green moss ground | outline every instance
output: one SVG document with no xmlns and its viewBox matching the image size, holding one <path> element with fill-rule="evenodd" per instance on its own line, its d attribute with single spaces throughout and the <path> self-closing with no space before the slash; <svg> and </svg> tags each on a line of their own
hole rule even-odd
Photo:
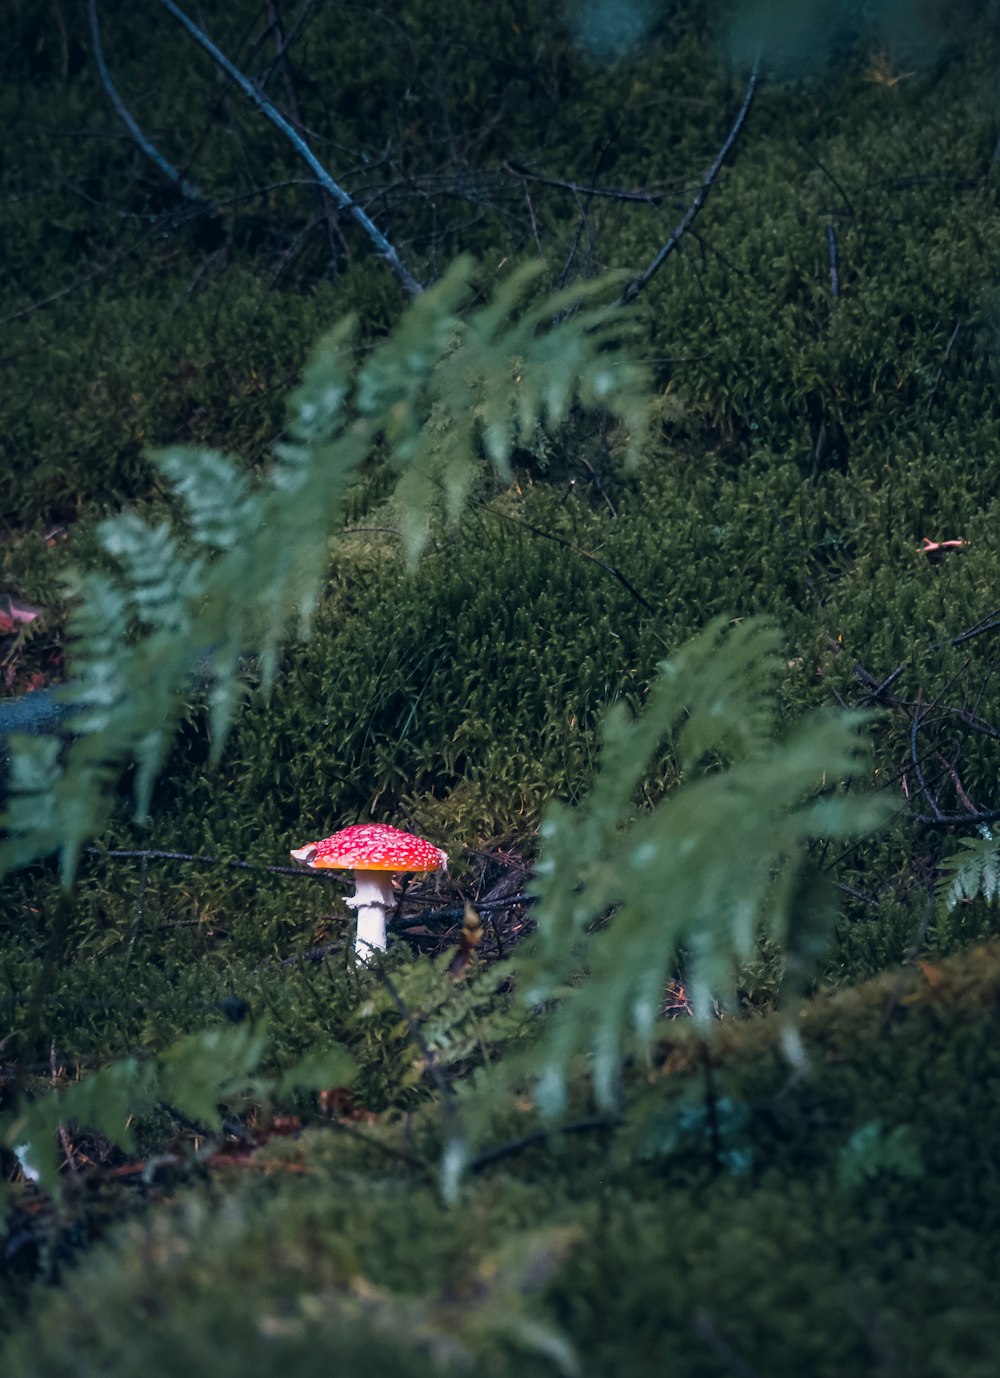
<svg viewBox="0 0 1000 1378">
<path fill-rule="evenodd" d="M 991 1031 L 1000 979 L 1000 954 L 994 944 L 922 971 L 895 971 L 845 993 L 819 996 L 799 1013 L 810 1075 L 795 1079 L 781 1053 L 778 1016 L 724 1025 L 711 1054 L 723 1160 L 714 1163 L 698 1041 L 682 1023 L 665 1028 L 651 1074 L 632 1076 L 626 1099 L 645 1127 L 641 1133 L 582 1132 L 513 1152 L 472 1174 L 454 1210 L 441 1207 L 434 1186 L 398 1156 L 433 1152 L 436 1131 L 429 1120 L 404 1125 L 395 1113 L 361 1129 L 382 1151 L 328 1128 L 273 1142 L 250 1163 L 215 1170 L 203 1185 L 158 1189 L 160 1204 L 114 1232 L 10 1340 L 2 1356 L 9 1374 L 195 1375 L 281 1366 L 310 1373 L 338 1361 L 345 1371 L 421 1373 L 475 1365 L 486 1373 L 553 1372 L 551 1359 L 531 1352 L 543 1333 L 572 1337 L 584 1373 L 716 1375 L 736 1363 L 773 1375 L 904 1372 L 915 1377 L 992 1373 L 999 1340 L 994 1291 L 1000 1197 L 996 1053 Z M 494 1127 L 500 1143 L 532 1127 L 530 1110 Z M 686 1105 L 688 1128 L 670 1142 L 667 1129 Z M 657 1117 L 640 1114 L 655 1097 Z"/>
<path fill-rule="evenodd" d="M 996 724 L 995 635 L 943 646 L 996 608 L 1000 474 L 998 386 L 997 39 L 990 5 L 922 6 L 923 28 L 887 4 L 856 25 L 842 8 L 836 60 L 820 61 L 819 5 L 793 58 L 768 72 L 739 141 L 692 232 L 640 300 L 658 398 L 644 465 L 630 474 L 596 424 L 579 421 L 538 455 L 517 454 L 515 487 L 484 481 L 461 526 L 439 526 L 415 576 L 403 569 L 387 472 L 373 462 L 345 514 L 354 530 L 333 545 L 327 594 L 311 642 L 288 651 L 270 702 L 250 704 L 215 769 L 197 703 L 159 787 L 151 828 L 140 833 L 123 810 L 103 842 L 284 863 L 290 846 L 370 815 L 427 832 L 446 846 L 467 889 L 484 850 L 531 857 L 543 805 L 587 789 L 608 704 L 641 705 L 657 661 L 718 613 L 774 615 L 786 630 L 785 712 L 864 696 L 858 662 L 904 700 L 958 705 Z M 625 1139 L 579 1134 L 483 1168 L 447 1214 L 429 1182 L 323 1128 L 266 1153 L 309 1172 L 234 1170 L 132 1219 L 105 1249 L 73 1251 L 126 1204 L 76 1201 L 54 1236 L 75 1261 L 56 1294 L 33 1293 L 30 1326 L 18 1317 L 29 1266 L 12 1268 L 4 1374 L 242 1372 L 261 1365 L 415 1372 L 471 1353 L 489 1371 L 550 1372 L 552 1361 L 518 1351 L 499 1318 L 538 1316 L 573 1340 L 587 1373 L 739 1373 L 726 1347 L 757 1373 L 990 1375 L 997 1369 L 992 1019 L 996 960 L 993 950 L 958 958 L 943 992 L 916 984 L 882 1027 L 893 976 L 811 1006 L 804 1027 L 814 1075 L 789 1087 L 769 1018 L 728 1033 L 719 1048 L 718 1095 L 751 1107 L 749 1174 L 715 1173 L 704 1141 L 647 1160 Z M 399 313 L 402 294 L 351 227 L 328 239 L 284 145 L 214 75 L 155 6 L 141 36 L 109 13 L 104 38 L 122 93 L 213 203 L 211 212 L 180 202 L 124 135 L 93 71 L 83 13 L 16 0 L 0 90 L 4 481 L 0 503 L 0 589 L 41 604 L 10 688 L 53 668 L 61 648 L 64 564 L 93 557 L 95 524 L 110 509 L 163 505 L 144 447 L 176 441 L 220 446 L 260 469 L 280 432 L 283 402 L 317 334 L 344 312 L 358 311 L 365 350 Z M 619 64 L 594 65 L 545 5 L 441 6 L 411 0 L 390 21 L 362 8 L 319 7 L 294 55 L 306 124 L 428 282 L 466 248 L 486 265 L 542 252 L 556 281 L 579 236 L 572 272 L 643 266 L 679 219 L 740 105 L 747 73 L 738 58 L 748 7 L 677 7 Z M 391 1096 L 413 1053 L 398 1031 L 360 1032 L 343 1015 L 353 978 L 340 963 L 275 965 L 340 932 L 329 890 L 305 879 L 200 867 L 87 859 L 76 891 L 68 939 L 50 983 L 44 1033 L 70 1067 L 164 1044 L 217 1019 L 232 998 L 271 1018 L 275 1063 L 332 1034 L 366 1050 L 360 1100 L 392 1118 L 425 1095 Z M 951 832 L 922 829 L 905 813 L 883 837 L 825 862 L 849 893 L 823 978 L 840 989 L 877 977 L 913 949 L 935 961 L 997 934 L 996 911 L 980 901 L 927 924 L 927 896 Z M 55 913 L 53 874 L 37 866 L 0 889 L 0 1039 L 15 1049 Z M 981 806 L 996 806 L 998 742 L 941 718 L 927 736 L 928 751 L 960 749 L 962 787 Z M 873 725 L 873 783 L 914 794 L 908 715 L 887 707 Z M 264 62 L 257 11 L 236 5 L 210 18 L 213 37 L 256 72 Z M 664 194 L 653 205 L 585 197 L 510 174 L 504 159 L 547 177 Z M 916 553 L 922 537 L 965 539 L 963 553 L 933 564 Z M 698 1104 L 701 1074 L 681 1069 L 666 1087 Z M 748 999 L 766 1005 L 774 971 L 747 972 Z M 828 226 L 837 244 L 840 296 L 830 294 Z M 141 1147 L 151 1152 L 172 1129 L 151 1124 Z M 650 800 L 672 784 L 666 769 L 646 782 Z M 398 1123 L 373 1130 L 398 1145 Z"/>
</svg>

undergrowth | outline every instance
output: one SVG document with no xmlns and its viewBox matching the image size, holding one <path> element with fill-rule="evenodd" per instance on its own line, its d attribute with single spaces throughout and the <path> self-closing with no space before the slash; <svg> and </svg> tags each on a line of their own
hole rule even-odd
<svg viewBox="0 0 1000 1378">
<path fill-rule="evenodd" d="M 604 371 L 621 335 L 598 274 L 645 265 L 682 214 L 743 97 L 749 7 L 671 9 L 607 66 L 543 5 L 315 11 L 301 39 L 303 123 L 354 176 L 432 290 L 398 334 L 399 294 L 377 261 L 289 175 L 285 148 L 233 101 L 211 106 L 209 74 L 156 7 L 145 43 L 103 20 L 121 87 L 165 146 L 189 148 L 204 202 L 184 205 L 137 160 L 90 68 L 85 19 L 58 6 L 47 28 L 18 0 L 9 26 L 32 41 L 4 84 L 5 436 L 13 460 L 3 500 L 0 578 L 42 613 L 2 654 L 11 690 L 62 673 L 69 561 L 89 571 L 76 600 L 77 736 L 15 748 L 7 859 L 31 863 L 2 880 L 0 1046 L 7 1178 L 63 1160 L 57 1204 L 23 1183 L 8 1190 L 4 1374 L 243 1374 L 249 1365 L 377 1371 L 882 1373 L 993 1378 L 997 1135 L 989 1027 L 997 983 L 996 927 L 996 810 L 997 278 L 995 33 L 987 6 L 803 6 L 770 58 L 747 125 L 684 246 L 650 284 L 630 350 L 648 372 Z M 488 859 L 542 856 L 518 937 L 540 928 L 505 964 L 419 958 L 401 936 L 377 971 L 355 970 L 335 885 L 271 872 L 296 842 L 374 816 L 427 832 L 455 858 L 454 889 L 416 894 L 417 914 L 463 904 Z M 664 719 L 661 663 L 683 666 L 690 638 L 721 616 L 732 647 L 750 644 L 769 618 L 767 731 L 740 740 L 745 710 L 697 711 L 724 658 L 704 664 L 690 696 Z M 608 753 L 660 723 L 665 729 L 607 806 Z M 288 414 L 283 403 L 321 329 L 354 310 L 358 332 L 329 343 Z M 274 88 L 277 70 L 242 47 L 240 5 L 212 18 L 213 34 Z M 643 466 L 629 464 L 644 377 L 656 379 Z M 701 1022 L 660 1022 L 668 977 Z M 891 825 L 863 839 L 872 794 L 896 806 Z M 481 256 L 477 280 L 445 275 L 460 249 Z M 532 286 L 510 266 L 541 250 L 547 264 Z M 149 845 L 212 862 L 113 856 Z M 849 710 L 869 711 L 870 765 Z M 148 719 L 120 711 L 138 681 Z M 313 612 L 309 641 L 294 639 L 302 603 Z M 963 544 L 928 558 L 923 538 Z M 807 1000 L 818 978 L 844 990 Z"/>
</svg>

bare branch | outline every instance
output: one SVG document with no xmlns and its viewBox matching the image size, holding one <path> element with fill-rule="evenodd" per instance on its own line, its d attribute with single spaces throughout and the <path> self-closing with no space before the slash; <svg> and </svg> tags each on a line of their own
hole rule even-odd
<svg viewBox="0 0 1000 1378">
<path fill-rule="evenodd" d="M 183 853 L 152 848 L 138 849 L 107 849 L 92 845 L 83 849 L 86 853 L 101 857 L 147 861 L 151 859 L 187 862 L 208 865 L 224 865 L 229 868 L 251 871 L 265 871 L 276 874 L 298 876 L 319 874 L 299 867 L 268 865 L 235 858 L 221 859 L 211 855 Z M 335 874 L 322 877 L 338 882 L 343 878 Z"/>
<path fill-rule="evenodd" d="M 277 0 L 267 0 L 267 9 L 269 24 L 273 32 L 276 51 L 275 63 L 280 67 L 285 88 L 287 107 L 298 130 L 304 132 L 305 128 L 296 94 L 291 63 L 288 52 L 288 43 Z M 350 250 L 338 223 L 336 212 L 327 202 L 322 187 L 317 185 L 315 191 L 321 220 L 326 226 L 331 254 L 335 256 L 339 251 L 349 258 Z"/>
<path fill-rule="evenodd" d="M 569 191 L 575 194 L 627 202 L 635 202 L 652 205 L 659 205 L 669 194 L 665 192 L 631 191 L 588 185 L 569 180 L 562 180 L 535 173 L 521 165 L 507 159 L 501 165 L 504 171 L 524 181 L 530 180 L 541 185 Z"/>
<path fill-rule="evenodd" d="M 584 559 L 594 564 L 617 580 L 639 604 L 649 611 L 655 611 L 654 607 L 620 570 L 587 551 L 558 535 L 538 527 L 502 509 L 483 504 L 486 511 L 525 528 L 533 534 L 552 541 L 572 551 Z"/>
<path fill-rule="evenodd" d="M 760 78 L 760 57 L 759 52 L 753 66 L 742 105 L 735 121 L 725 141 L 702 182 L 697 193 L 684 216 L 652 261 L 642 273 L 630 280 L 619 297 L 617 304 L 623 306 L 630 304 L 648 284 L 672 251 L 676 248 L 703 206 L 725 160 L 732 148 L 742 128 L 750 109 Z"/>
<path fill-rule="evenodd" d="M 199 201 L 204 199 L 196 186 L 187 180 L 154 145 L 146 136 L 126 106 L 113 82 L 105 61 L 98 20 L 96 0 L 88 0 L 88 11 L 94 54 L 102 83 L 117 113 L 142 151 L 178 189 L 188 199 Z"/>
<path fill-rule="evenodd" d="M 831 294 L 835 301 L 839 296 L 839 282 L 840 284 L 838 249 L 835 231 L 832 221 L 828 221 L 826 227 L 830 275 Z"/>
<path fill-rule="evenodd" d="M 424 290 L 405 265 L 396 249 L 375 225 L 367 214 L 334 179 L 299 133 L 254 83 L 230 61 L 203 31 L 171 0 L 159 0 L 164 7 L 244 92 L 264 115 L 281 131 L 312 170 L 323 187 L 335 201 L 340 209 L 350 214 L 370 238 L 379 256 L 384 259 L 409 297 L 416 297 Z"/>
<path fill-rule="evenodd" d="M 932 385 L 925 407 L 925 413 L 929 414 L 932 408 L 943 372 L 963 324 L 961 319 L 955 325 L 949 338 L 943 357 L 936 370 Z"/>
</svg>

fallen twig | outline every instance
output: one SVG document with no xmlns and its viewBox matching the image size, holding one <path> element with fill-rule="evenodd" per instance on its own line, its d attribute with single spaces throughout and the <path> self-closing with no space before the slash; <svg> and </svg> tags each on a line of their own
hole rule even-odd
<svg viewBox="0 0 1000 1378">
<path fill-rule="evenodd" d="M 88 12 L 94 55 L 101 81 L 116 111 L 139 147 L 177 188 L 188 199 L 201 202 L 203 198 L 197 187 L 186 179 L 155 146 L 147 137 L 125 104 L 113 82 L 105 61 L 98 19 L 96 0 L 88 0 Z"/>
<path fill-rule="evenodd" d="M 340 209 L 350 214 L 370 238 L 378 255 L 385 260 L 409 297 L 416 297 L 422 293 L 423 287 L 412 275 L 395 248 L 364 211 L 334 179 L 299 133 L 255 84 L 226 57 L 201 28 L 171 0 L 159 1 L 191 36 L 244 92 L 264 115 L 281 131 L 316 175 L 321 185 L 332 197 Z"/>
<path fill-rule="evenodd" d="M 630 304 L 648 284 L 672 251 L 676 248 L 702 208 L 725 160 L 732 148 L 746 120 L 760 79 L 760 57 L 759 52 L 754 63 L 742 105 L 725 141 L 703 180 L 695 196 L 682 219 L 646 269 L 631 280 L 623 290 L 616 304 L 622 306 Z"/>
</svg>

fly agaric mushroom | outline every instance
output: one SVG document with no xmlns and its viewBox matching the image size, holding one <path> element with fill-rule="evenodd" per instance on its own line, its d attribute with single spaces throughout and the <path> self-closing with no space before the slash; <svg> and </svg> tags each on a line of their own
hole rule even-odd
<svg viewBox="0 0 1000 1378">
<path fill-rule="evenodd" d="M 361 824 L 348 827 L 324 839 L 291 851 L 291 858 L 312 870 L 335 869 L 353 870 L 357 892 L 344 902 L 357 911 L 356 957 L 359 962 L 367 962 L 373 952 L 386 950 L 386 918 L 397 902 L 391 886 L 391 875 L 401 873 L 426 873 L 447 871 L 448 854 L 419 837 L 384 824 Z"/>
</svg>

